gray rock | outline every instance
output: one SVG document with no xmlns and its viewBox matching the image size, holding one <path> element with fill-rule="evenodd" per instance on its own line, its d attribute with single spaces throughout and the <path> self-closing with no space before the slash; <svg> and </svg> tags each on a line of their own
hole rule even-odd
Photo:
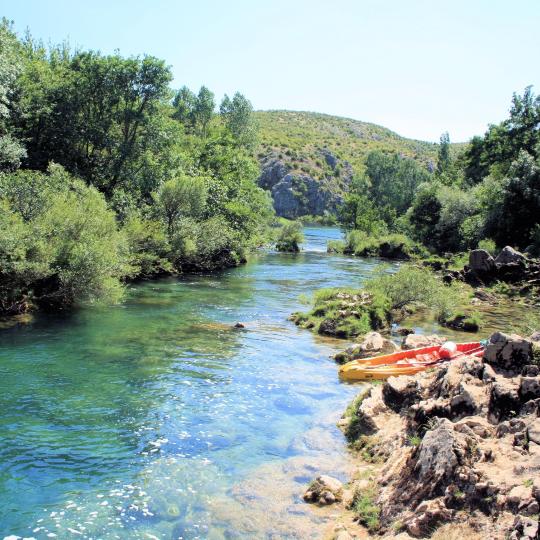
<svg viewBox="0 0 540 540">
<path fill-rule="evenodd" d="M 447 340 L 435 335 L 428 336 L 415 334 L 408 334 L 404 339 L 402 343 L 402 349 L 407 350 L 435 345 L 441 345 Z"/>
<path fill-rule="evenodd" d="M 415 379 L 404 376 L 397 377 L 391 377 L 384 383 L 382 391 L 383 401 L 388 407 L 397 412 L 401 410 L 404 407 L 408 407 L 415 402 L 420 400 L 421 397 L 419 384 Z"/>
<path fill-rule="evenodd" d="M 528 440 L 533 442 L 536 444 L 540 445 L 540 419 L 538 418 L 537 418 L 528 426 L 527 430 Z"/>
<path fill-rule="evenodd" d="M 540 398 L 540 378 L 536 376 L 537 377 L 522 377 L 520 385 L 519 393 L 522 400 L 525 401 L 532 399 Z"/>
<path fill-rule="evenodd" d="M 492 384 L 489 406 L 489 417 L 495 421 L 499 421 L 516 414 L 520 410 L 521 401 L 518 392 L 518 387 L 510 382 L 505 380 L 500 380 Z"/>
<path fill-rule="evenodd" d="M 472 271 L 477 273 L 484 274 L 493 272 L 495 269 L 495 262 L 493 258 L 487 251 L 481 249 L 477 249 L 471 251 L 469 255 L 469 266 Z"/>
<path fill-rule="evenodd" d="M 496 367 L 509 371 L 517 371 L 521 372 L 523 366 L 530 364 L 532 357 L 532 342 L 515 334 L 507 335 L 500 332 L 497 332 L 492 335 L 484 353 L 484 361 Z"/>
<path fill-rule="evenodd" d="M 518 263 L 526 261 L 526 257 L 521 253 L 509 246 L 505 246 L 501 251 L 495 259 L 495 263 L 500 264 Z"/>
<path fill-rule="evenodd" d="M 306 502 L 314 502 L 320 505 L 326 505 L 333 504 L 342 500 L 343 494 L 343 484 L 338 480 L 330 476 L 325 475 L 321 475 L 314 480 L 307 489 L 303 497 Z"/>
</svg>

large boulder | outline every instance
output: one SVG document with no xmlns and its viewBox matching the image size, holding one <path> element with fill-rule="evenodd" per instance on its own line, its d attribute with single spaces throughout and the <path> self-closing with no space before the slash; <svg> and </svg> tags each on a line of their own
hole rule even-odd
<svg viewBox="0 0 540 540">
<path fill-rule="evenodd" d="M 491 337 L 483 355 L 484 361 L 497 368 L 513 372 L 521 372 L 523 367 L 531 363 L 532 355 L 533 351 L 532 346 L 532 342 L 516 334 L 508 335 L 496 331 Z"/>
<path fill-rule="evenodd" d="M 481 249 L 472 250 L 469 254 L 469 268 L 474 272 L 478 274 L 488 274 L 493 272 L 496 268 L 494 258 L 485 250 Z"/>
<path fill-rule="evenodd" d="M 526 261 L 526 257 L 521 253 L 509 246 L 505 246 L 501 251 L 495 259 L 495 263 L 498 264 L 521 263 Z"/>
<path fill-rule="evenodd" d="M 434 335 L 429 336 L 414 334 L 408 334 L 404 339 L 402 343 L 402 349 L 407 350 L 437 345 L 442 345 L 447 339 Z"/>
</svg>

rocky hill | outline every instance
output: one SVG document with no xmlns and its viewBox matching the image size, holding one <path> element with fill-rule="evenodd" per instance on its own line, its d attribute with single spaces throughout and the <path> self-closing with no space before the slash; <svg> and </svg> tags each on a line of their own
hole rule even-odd
<svg viewBox="0 0 540 540">
<path fill-rule="evenodd" d="M 404 138 L 384 127 L 351 119 L 310 112 L 278 111 L 255 112 L 260 131 L 260 142 L 257 154 L 262 170 L 258 184 L 272 193 L 275 208 L 278 215 L 289 218 L 310 215 L 322 216 L 326 213 L 333 213 L 340 204 L 354 175 L 362 173 L 368 153 L 375 150 L 396 152 L 424 163 L 427 168 L 433 168 L 436 160 L 437 144 Z"/>
</svg>

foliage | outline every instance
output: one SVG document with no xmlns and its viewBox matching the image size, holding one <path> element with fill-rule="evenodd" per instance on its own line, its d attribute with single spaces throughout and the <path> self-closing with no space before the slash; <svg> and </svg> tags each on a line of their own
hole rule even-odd
<svg viewBox="0 0 540 540">
<path fill-rule="evenodd" d="M 19 167 L 22 159 L 26 156 L 26 152 L 21 143 L 8 132 L 16 103 L 16 80 L 21 71 L 22 67 L 19 51 L 20 46 L 9 22 L 4 17 L 0 22 L 0 170 L 13 170 Z"/>
<path fill-rule="evenodd" d="M 416 256 L 426 255 L 425 250 L 421 245 L 416 243 L 403 234 L 396 233 L 379 236 L 370 236 L 359 230 L 354 230 L 347 234 L 345 243 L 343 245 L 337 244 L 330 244 L 330 248 L 348 254 L 352 254 L 356 256 L 377 256 L 392 259 L 408 260 Z"/>
<path fill-rule="evenodd" d="M 352 509 L 361 524 L 365 525 L 370 533 L 374 533 L 378 531 L 380 527 L 380 516 L 381 510 L 380 506 L 376 504 L 377 494 L 376 488 L 373 484 L 368 487 L 361 490 L 356 490 L 353 497 Z"/>
<path fill-rule="evenodd" d="M 130 271 L 126 262 L 127 247 L 124 237 L 118 229 L 114 214 L 107 206 L 104 197 L 96 190 L 73 178 L 57 190 L 59 180 L 66 181 L 65 174 L 55 167 L 49 174 L 50 178 L 34 173 L 34 180 L 41 184 L 41 201 L 28 212 L 19 212 L 18 205 L 10 204 L 9 190 L 1 189 L 0 194 L 3 236 L 0 245 L 0 310 L 8 314 L 24 311 L 33 304 L 55 309 L 85 302 L 116 301 L 122 293 L 120 278 Z M 17 183 L 24 183 L 28 175 L 18 175 L 3 184 L 8 184 L 12 191 L 17 191 Z"/>
<path fill-rule="evenodd" d="M 490 255 L 495 256 L 497 248 L 495 242 L 491 239 L 487 238 L 479 241 L 477 247 L 478 249 L 482 249 L 488 252 Z"/>
<path fill-rule="evenodd" d="M 126 280 L 188 270 L 212 270 L 242 263 L 248 250 L 265 243 L 273 214 L 270 196 L 255 184 L 260 171 L 252 152 L 255 127 L 251 103 L 239 93 L 225 99 L 220 116 L 216 113 L 214 94 L 204 86 L 195 94 L 185 86 L 175 94 L 169 85 L 173 75 L 164 61 L 150 56 L 124 58 L 118 53 L 107 55 L 92 51 L 73 50 L 67 45 L 46 47 L 29 36 L 20 41 L 5 20 L 0 26 L 0 195 L 3 233 L 0 250 L 0 313 L 15 313 L 42 306 L 58 309 L 89 301 L 117 299 Z"/>
<path fill-rule="evenodd" d="M 389 274 L 382 269 L 379 274 L 368 281 L 365 286 L 366 290 L 373 294 L 383 296 L 388 299 L 391 309 L 400 309 L 415 304 L 419 304 L 430 309 L 439 317 L 443 317 L 452 312 L 459 301 L 459 290 L 455 287 L 444 285 L 438 276 L 428 268 L 415 266 L 410 264 L 402 266 L 396 273 Z"/>
<path fill-rule="evenodd" d="M 413 200 L 417 186 L 429 180 L 429 172 L 412 159 L 404 158 L 397 154 L 390 155 L 380 152 L 372 152 L 367 156 L 365 174 L 369 179 L 370 187 L 369 192 L 375 205 L 382 208 L 386 206 L 393 208 L 398 215 L 405 213 Z"/>
<path fill-rule="evenodd" d="M 294 313 L 292 319 L 296 324 L 306 328 L 313 329 L 319 333 L 330 334 L 340 338 L 347 338 L 364 334 L 371 330 L 384 328 L 388 325 L 389 309 L 387 298 L 377 294 L 368 294 L 363 290 L 331 288 L 316 291 L 313 298 L 313 307 L 308 313 Z M 325 328 L 325 323 L 330 323 L 329 328 Z"/>
<path fill-rule="evenodd" d="M 279 231 L 276 243 L 276 250 L 284 252 L 300 252 L 300 244 L 304 241 L 303 228 L 302 223 L 298 221 L 294 221 L 283 224 Z"/>
<path fill-rule="evenodd" d="M 437 173 L 440 175 L 447 171 L 449 167 L 451 162 L 450 151 L 450 138 L 448 132 L 446 132 L 441 135 L 440 139 L 440 143 L 438 151 L 437 162 Z"/>
<path fill-rule="evenodd" d="M 253 107 L 250 101 L 237 91 L 231 100 L 227 95 L 225 95 L 220 106 L 220 113 L 224 121 L 226 126 L 238 144 L 253 149 L 257 143 L 256 134 L 256 125 L 253 116 Z"/>
</svg>

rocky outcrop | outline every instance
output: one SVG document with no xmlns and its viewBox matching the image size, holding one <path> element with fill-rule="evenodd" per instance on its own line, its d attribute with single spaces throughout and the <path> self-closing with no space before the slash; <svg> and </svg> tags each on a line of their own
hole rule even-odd
<svg viewBox="0 0 540 540">
<path fill-rule="evenodd" d="M 500 281 L 512 284 L 521 284 L 526 287 L 532 287 L 540 285 L 540 261 L 528 258 L 508 245 L 494 259 L 487 251 L 479 249 L 471 251 L 469 255 L 469 264 L 460 272 L 448 272 L 444 278 L 447 283 L 456 279 L 465 281 L 475 287 L 489 284 Z"/>
<path fill-rule="evenodd" d="M 322 216 L 326 213 L 335 213 L 343 201 L 344 194 L 347 190 L 353 175 L 352 168 L 348 162 L 340 160 L 327 149 L 320 150 L 320 154 L 334 173 L 316 179 L 298 169 L 298 164 L 286 160 L 273 153 L 264 157 L 261 161 L 261 174 L 258 180 L 258 185 L 271 193 L 275 210 L 278 216 L 293 219 L 306 215 Z"/>
<path fill-rule="evenodd" d="M 337 362 L 341 364 L 357 359 L 366 358 L 382 354 L 389 354 L 398 350 L 398 346 L 394 343 L 377 332 L 370 332 L 364 336 L 361 343 L 350 346 L 346 350 L 335 355 L 334 358 Z"/>
<path fill-rule="evenodd" d="M 412 376 L 391 377 L 381 386 L 374 387 L 355 403 L 352 413 L 340 423 L 353 447 L 361 449 L 365 457 L 367 450 L 379 459 L 387 459 L 373 484 L 378 487 L 370 508 L 377 508 L 380 531 L 386 537 L 397 536 L 395 523 L 404 534 L 415 537 L 429 536 L 442 523 L 465 523 L 485 538 L 538 539 L 538 514 L 540 503 L 540 376 L 531 352 L 534 341 L 519 336 L 496 333 L 490 339 L 483 358 L 467 357 L 453 361 L 435 370 Z M 349 488 L 355 490 L 355 482 Z"/>
</svg>

